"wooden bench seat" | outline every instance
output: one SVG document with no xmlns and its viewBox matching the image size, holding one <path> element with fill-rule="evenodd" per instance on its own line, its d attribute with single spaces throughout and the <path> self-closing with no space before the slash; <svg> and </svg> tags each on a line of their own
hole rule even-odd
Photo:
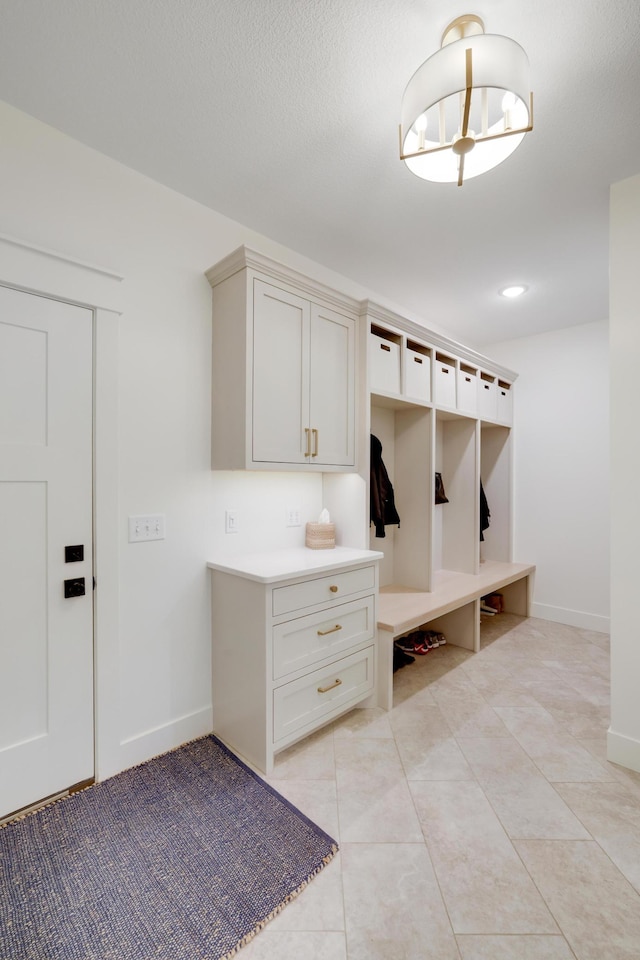
<svg viewBox="0 0 640 960">
<path fill-rule="evenodd" d="M 444 570 L 436 572 L 433 592 L 424 592 L 401 586 L 391 585 L 380 588 L 378 603 L 378 681 L 377 704 L 385 709 L 390 709 L 393 701 L 393 640 L 421 627 L 437 629 L 446 634 L 448 642 L 476 652 L 480 650 L 480 597 L 499 590 L 504 595 L 505 611 L 524 616 L 529 616 L 535 565 L 523 563 L 509 563 L 487 560 L 480 564 L 480 572 L 476 575 Z"/>
</svg>

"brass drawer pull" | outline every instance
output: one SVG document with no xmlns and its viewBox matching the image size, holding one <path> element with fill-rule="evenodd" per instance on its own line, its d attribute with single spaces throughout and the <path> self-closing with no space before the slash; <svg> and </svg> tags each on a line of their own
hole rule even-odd
<svg viewBox="0 0 640 960">
<path fill-rule="evenodd" d="M 330 588 L 329 588 L 332 593 L 337 593 L 339 588 L 337 585 L 331 585 Z"/>
<path fill-rule="evenodd" d="M 318 429 L 314 428 L 311 430 L 314 440 L 314 450 L 311 456 L 314 457 L 318 457 Z"/>
<path fill-rule="evenodd" d="M 327 692 L 342 684 L 342 682 L 340 679 L 336 679 L 333 683 L 326 687 L 318 687 L 317 690 L 318 693 L 322 694 Z"/>
<path fill-rule="evenodd" d="M 325 636 L 338 631 L 342 629 L 341 625 L 337 624 L 329 630 L 323 631 L 318 630 L 317 633 L 318 636 Z"/>
<path fill-rule="evenodd" d="M 310 441 L 310 434 L 311 432 L 309 428 L 305 428 L 306 442 L 306 450 L 304 456 L 309 457 L 311 456 Z"/>
</svg>

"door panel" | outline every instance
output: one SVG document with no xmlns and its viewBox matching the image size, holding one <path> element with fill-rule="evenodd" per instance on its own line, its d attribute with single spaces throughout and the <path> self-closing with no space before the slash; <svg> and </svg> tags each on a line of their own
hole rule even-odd
<svg viewBox="0 0 640 960">
<path fill-rule="evenodd" d="M 254 284 L 253 371 L 253 461 L 284 463 L 308 463 L 305 428 L 309 428 L 309 302 L 299 297 L 257 280 Z"/>
<path fill-rule="evenodd" d="M 92 316 L 89 310 L 0 287 L 0 817 L 93 776 L 92 444 Z M 64 599 L 64 579 L 85 577 L 86 595 Z M 84 545 L 84 561 L 65 564 L 65 545 Z"/>
<path fill-rule="evenodd" d="M 317 433 L 317 456 L 312 461 L 317 464 L 350 465 L 355 464 L 355 379 L 354 375 L 355 327 L 354 322 L 339 314 L 313 304 L 311 310 L 311 332 L 310 421 Z"/>
</svg>

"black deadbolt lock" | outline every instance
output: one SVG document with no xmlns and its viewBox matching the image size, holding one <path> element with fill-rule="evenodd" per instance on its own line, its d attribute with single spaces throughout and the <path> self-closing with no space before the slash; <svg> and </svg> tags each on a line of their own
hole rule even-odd
<svg viewBox="0 0 640 960">
<path fill-rule="evenodd" d="M 80 578 L 70 579 L 64 581 L 64 594 L 65 598 L 71 598 L 85 595 L 85 577 Z"/>
<path fill-rule="evenodd" d="M 84 561 L 84 544 L 79 545 L 65 546 L 65 563 Z"/>
</svg>

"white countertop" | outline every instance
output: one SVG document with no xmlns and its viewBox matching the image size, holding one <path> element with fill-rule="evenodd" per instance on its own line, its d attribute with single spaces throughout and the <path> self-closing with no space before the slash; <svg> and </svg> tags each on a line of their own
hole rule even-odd
<svg viewBox="0 0 640 960">
<path fill-rule="evenodd" d="M 248 554 L 216 560 L 207 561 L 207 568 L 235 575 L 266 584 L 309 574 L 327 572 L 364 562 L 378 560 L 383 557 L 383 553 L 376 551 L 337 547 L 330 549 L 312 549 L 301 547 L 258 553 Z"/>
</svg>

